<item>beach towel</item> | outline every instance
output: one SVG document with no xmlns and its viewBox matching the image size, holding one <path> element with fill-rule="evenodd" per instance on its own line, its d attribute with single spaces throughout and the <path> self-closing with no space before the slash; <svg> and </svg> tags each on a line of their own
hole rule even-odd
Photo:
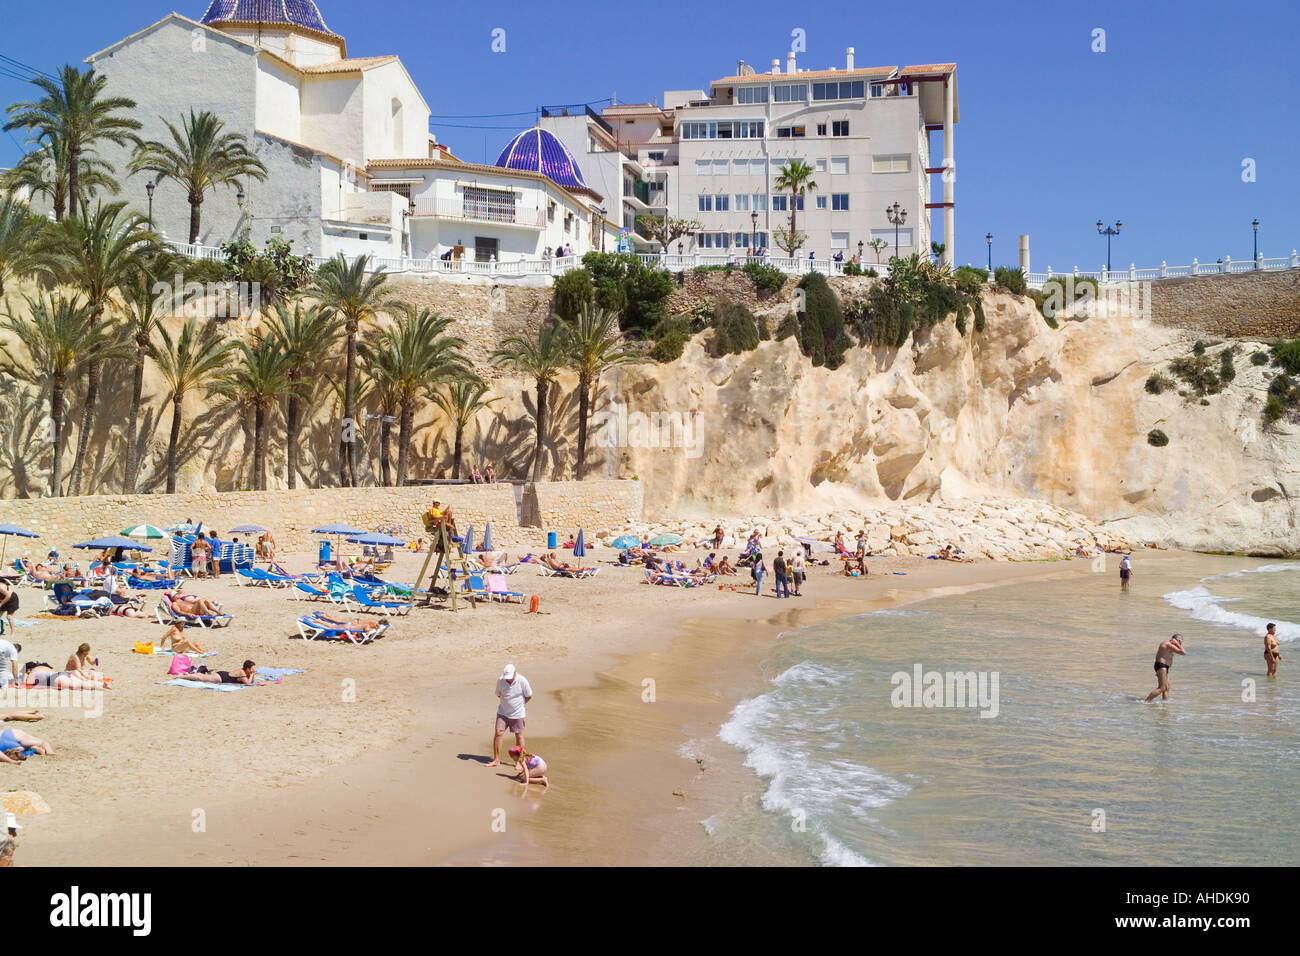
<svg viewBox="0 0 1300 956">
<path fill-rule="evenodd" d="M 175 678 L 158 682 L 162 684 L 194 688 L 224 691 L 235 691 L 245 689 L 253 685 L 220 683 L 220 684 L 188 680 L 180 678 Z"/>
<path fill-rule="evenodd" d="M 277 668 L 257 666 L 257 676 L 266 678 L 270 680 L 277 680 L 283 677 L 304 673 L 304 669 Z"/>
</svg>

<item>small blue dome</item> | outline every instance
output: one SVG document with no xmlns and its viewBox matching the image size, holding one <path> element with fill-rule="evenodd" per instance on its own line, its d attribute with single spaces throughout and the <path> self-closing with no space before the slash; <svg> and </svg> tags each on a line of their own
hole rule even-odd
<svg viewBox="0 0 1300 956">
<path fill-rule="evenodd" d="M 518 134 L 506 145 L 496 161 L 495 166 L 543 174 L 559 185 L 572 188 L 588 189 L 576 160 L 566 146 L 552 133 L 539 127 L 533 127 Z"/>
<path fill-rule="evenodd" d="M 285 25 L 294 25 L 323 33 L 331 33 L 313 0 L 212 0 L 200 22 L 204 24 L 215 24 L 224 22 L 259 23 Z"/>
</svg>

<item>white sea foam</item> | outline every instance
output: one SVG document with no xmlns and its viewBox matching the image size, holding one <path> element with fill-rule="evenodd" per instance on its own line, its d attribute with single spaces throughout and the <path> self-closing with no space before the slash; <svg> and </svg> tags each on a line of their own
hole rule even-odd
<svg viewBox="0 0 1300 956">
<path fill-rule="evenodd" d="M 712 836 L 716 831 L 718 824 L 718 820 L 716 816 L 712 816 L 703 820 L 699 821 L 701 825 L 705 830 L 707 835 Z"/>
<path fill-rule="evenodd" d="M 1227 609 L 1221 605 L 1240 600 L 1216 595 L 1204 586 L 1200 585 L 1189 590 L 1172 592 L 1163 595 L 1164 599 L 1174 607 L 1190 612 L 1192 619 L 1222 626 L 1247 630 L 1257 635 L 1262 635 L 1269 619 Z M 1300 625 L 1275 618 L 1279 640 L 1290 643 L 1300 636 Z"/>
</svg>

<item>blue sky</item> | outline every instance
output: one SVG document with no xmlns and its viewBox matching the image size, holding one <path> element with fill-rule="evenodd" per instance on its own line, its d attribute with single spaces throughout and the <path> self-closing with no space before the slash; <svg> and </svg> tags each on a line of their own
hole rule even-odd
<svg viewBox="0 0 1300 956">
<path fill-rule="evenodd" d="M 957 262 L 986 262 L 985 233 L 994 233 L 994 263 L 1015 263 L 1017 235 L 1030 234 L 1034 268 L 1096 268 L 1106 256 L 1094 222 L 1124 220 L 1112 257 L 1116 265 L 1251 257 L 1251 219 L 1260 218 L 1260 253 L 1277 257 L 1300 245 L 1300 66 L 1295 58 L 1300 10 L 1295 2 L 1093 2 L 1085 4 L 966 2 L 795 5 L 775 2 L 630 4 L 605 2 L 448 4 L 419 0 L 389 0 L 383 4 L 317 0 L 328 26 L 347 38 L 350 56 L 398 53 L 430 103 L 438 137 L 466 160 L 491 162 L 512 131 L 529 125 L 538 105 L 659 99 L 665 89 L 698 88 L 733 70 L 738 59 L 762 66 L 789 49 L 794 28 L 805 30 L 807 52 L 799 54 L 800 66 L 842 66 L 845 46 L 855 46 L 858 66 L 956 61 L 961 121 L 956 136 Z M 0 53 L 45 71 L 81 58 L 173 11 L 199 19 L 208 0 L 65 0 L 23 5 L 6 1 Z M 0 75 L 0 102 L 9 103 L 29 95 L 25 82 Z M 20 152 L 11 137 L 0 136 L 0 165 L 10 165 Z M 505 29 L 505 53 L 492 52 L 492 30 Z M 1105 30 L 1105 52 L 1092 52 L 1094 29 Z M 1256 180 L 1242 182 L 1242 162 L 1254 159 Z"/>
</svg>

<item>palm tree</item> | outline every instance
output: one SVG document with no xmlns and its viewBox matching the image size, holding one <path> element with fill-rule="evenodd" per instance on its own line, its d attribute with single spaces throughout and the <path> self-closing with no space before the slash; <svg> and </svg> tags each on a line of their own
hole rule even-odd
<svg viewBox="0 0 1300 956">
<path fill-rule="evenodd" d="M 875 252 L 877 259 L 877 264 L 881 263 L 880 256 L 881 252 L 889 246 L 888 241 L 882 238 L 874 238 L 865 244 Z"/>
<path fill-rule="evenodd" d="M 394 409 L 398 412 L 398 442 L 397 485 L 404 486 L 416 404 L 422 393 L 433 385 L 473 374 L 462 352 L 466 344 L 463 339 L 445 334 L 452 321 L 427 310 L 403 302 L 393 325 L 385 329 L 371 342 L 361 342 L 361 355 L 380 393 L 390 400 L 381 409 L 385 414 Z M 381 463 L 387 485 L 387 420 L 381 426 L 383 445 Z"/>
<path fill-rule="evenodd" d="M 288 303 L 277 300 L 274 313 L 268 320 L 268 334 L 285 353 L 289 377 L 295 386 L 287 392 L 286 411 L 286 432 L 287 484 L 290 489 L 296 488 L 299 466 L 300 434 L 303 401 L 310 401 L 312 392 L 318 383 L 320 366 L 332 347 L 337 331 L 334 311 L 316 306 L 304 307 L 301 302 Z"/>
<path fill-rule="evenodd" d="M 935 262 L 941 262 L 946 248 L 946 243 L 934 241 L 931 241 L 931 252 Z"/>
<path fill-rule="evenodd" d="M 200 234 L 201 208 L 205 193 L 219 186 L 237 186 L 242 178 L 263 181 L 267 178 L 266 166 L 248 149 L 246 137 L 240 133 L 223 133 L 224 122 L 208 110 L 195 113 L 191 108 L 188 119 L 182 118 L 181 129 L 160 117 L 170 134 L 171 144 L 153 140 L 140 142 L 129 164 L 130 172 L 152 171 L 159 181 L 170 178 L 186 189 L 190 210 L 189 244 L 196 243 Z"/>
<path fill-rule="evenodd" d="M 166 476 L 166 493 L 174 493 L 176 488 L 176 452 L 182 424 L 182 403 L 188 393 L 206 384 L 222 370 L 228 358 L 231 343 L 222 341 L 215 324 L 206 323 L 200 331 L 197 317 L 190 317 L 174 340 L 164 327 L 158 329 L 158 339 L 149 345 L 149 356 L 159 370 L 168 390 L 168 399 L 172 404 L 173 414 L 167 455 Z"/>
<path fill-rule="evenodd" d="M 25 155 L 3 177 L 4 188 L 15 191 L 23 188 L 31 197 L 44 196 L 50 200 L 56 221 L 63 221 L 67 214 L 69 190 L 68 179 L 69 175 L 66 142 L 56 134 Z M 86 196 L 92 196 L 100 190 L 114 196 L 120 192 L 120 187 L 109 164 L 99 159 L 92 150 L 84 150 L 79 161 L 79 201 L 84 202 Z"/>
<path fill-rule="evenodd" d="M 594 390 L 602 373 L 610 368 L 636 361 L 641 356 L 634 346 L 620 341 L 617 313 L 585 303 L 572 323 L 561 321 L 569 353 L 569 362 L 578 374 L 579 403 L 577 481 L 584 478 L 588 428 Z"/>
<path fill-rule="evenodd" d="M 776 189 L 790 192 L 790 232 L 797 235 L 797 222 L 796 217 L 798 202 L 806 193 L 818 188 L 813 180 L 814 168 L 799 160 L 793 160 L 779 170 L 779 174 L 774 183 Z"/>
<path fill-rule="evenodd" d="M 541 481 L 543 458 L 543 442 L 546 430 L 547 403 L 550 389 L 555 383 L 557 373 L 568 363 L 568 352 L 565 332 L 560 326 L 547 324 L 541 327 L 535 339 L 512 336 L 503 340 L 500 347 L 492 353 L 491 360 L 498 365 L 511 368 L 535 380 L 536 398 L 535 424 L 536 438 L 531 467 L 532 481 Z"/>
<path fill-rule="evenodd" d="M 49 408 L 52 432 L 53 458 L 50 493 L 53 497 L 62 495 L 62 453 L 65 394 L 71 379 L 79 367 L 121 354 L 121 347 L 111 326 L 94 322 L 92 306 L 78 296 L 70 299 L 55 295 L 41 298 L 25 296 L 29 314 L 23 318 L 7 312 L 0 328 L 13 334 L 26 348 L 31 362 L 19 363 L 0 343 L 0 350 L 11 363 L 10 371 L 15 374 L 39 372 L 49 389 Z"/>
<path fill-rule="evenodd" d="M 125 202 L 99 203 L 93 212 L 85 209 L 51 228 L 38 267 L 55 280 L 75 287 L 84 295 L 93 312 L 92 323 L 98 324 L 113 305 L 113 294 L 139 273 L 146 270 L 151 259 L 159 250 L 159 238 L 148 229 L 145 218 L 127 210 Z M 82 467 L 97 405 L 100 361 L 93 361 L 86 365 L 86 392 L 70 483 L 73 494 L 80 494 Z"/>
<path fill-rule="evenodd" d="M 11 278 L 18 278 L 34 270 L 37 260 L 35 247 L 40 238 L 41 230 L 41 220 L 31 214 L 29 207 L 9 194 L 0 195 L 0 294 L 4 293 L 5 282 Z"/>
<path fill-rule="evenodd" d="M 501 400 L 499 396 L 484 400 L 490 386 L 479 378 L 473 377 L 451 382 L 444 390 L 440 388 L 429 391 L 428 396 L 447 416 L 454 426 L 453 479 L 460 479 L 464 431 L 479 411 Z"/>
<path fill-rule="evenodd" d="M 136 103 L 128 98 L 102 96 L 108 78 L 90 68 L 83 72 L 72 64 L 60 68 L 58 82 L 41 75 L 30 81 L 45 93 L 39 100 L 12 104 L 7 109 L 10 119 L 3 127 L 6 132 L 22 127 L 32 131 L 37 138 L 47 142 L 62 140 L 66 147 L 68 215 L 76 217 L 81 193 L 81 164 L 83 155 L 101 141 L 123 146 L 134 140 L 133 131 L 141 128 L 140 122 L 122 112 L 136 109 Z"/>
<path fill-rule="evenodd" d="M 267 417 L 283 398 L 295 389 L 301 396 L 306 384 L 291 378 L 289 356 L 274 336 L 265 336 L 251 344 L 238 340 L 231 351 L 235 360 L 215 382 L 212 391 L 240 410 L 252 410 L 254 418 L 254 437 L 252 490 L 265 491 L 265 472 Z"/>
<path fill-rule="evenodd" d="M 346 335 L 346 364 L 343 403 L 345 437 L 355 434 L 356 412 L 356 375 L 357 333 L 363 322 L 374 319 L 387 304 L 384 299 L 388 277 L 382 267 L 367 275 L 369 256 L 359 256 L 350 263 L 341 252 L 319 268 L 313 293 L 322 306 L 335 311 L 344 324 Z M 344 441 L 340 475 L 345 485 L 356 486 L 356 443 Z"/>
</svg>

